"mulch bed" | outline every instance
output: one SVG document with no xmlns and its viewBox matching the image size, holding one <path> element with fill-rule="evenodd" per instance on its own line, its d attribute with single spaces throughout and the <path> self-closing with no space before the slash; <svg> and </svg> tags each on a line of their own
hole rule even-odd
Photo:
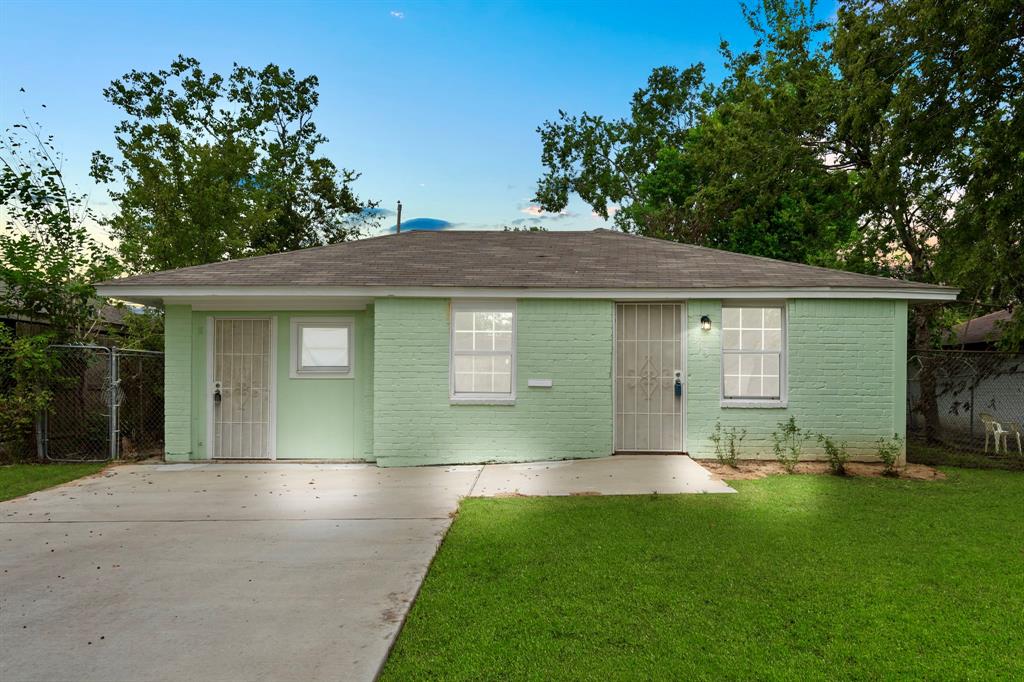
<svg viewBox="0 0 1024 682">
<path fill-rule="evenodd" d="M 711 472 L 715 478 L 722 480 L 752 480 L 774 475 L 784 475 L 788 473 L 780 463 L 775 461 L 749 460 L 739 460 L 737 468 L 715 461 L 697 460 L 699 464 Z M 928 465 L 910 463 L 898 469 L 900 479 L 913 480 L 942 480 L 946 478 L 944 473 Z M 874 477 L 882 477 L 883 466 L 879 463 L 849 462 L 846 466 L 847 476 Z M 832 475 L 826 462 L 801 462 L 796 465 L 794 474 Z"/>
</svg>

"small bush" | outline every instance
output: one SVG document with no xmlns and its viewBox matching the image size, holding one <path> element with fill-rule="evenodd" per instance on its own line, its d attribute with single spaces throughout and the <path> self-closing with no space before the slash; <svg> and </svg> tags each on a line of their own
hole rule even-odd
<svg viewBox="0 0 1024 682">
<path fill-rule="evenodd" d="M 735 427 L 731 427 L 727 430 L 723 430 L 720 422 L 716 422 L 715 429 L 710 438 L 714 445 L 715 455 L 717 459 L 720 463 L 726 464 L 733 468 L 737 468 L 738 464 L 738 450 L 739 444 L 745 437 L 747 433 L 745 429 L 741 429 L 738 433 Z"/>
<path fill-rule="evenodd" d="M 778 430 L 772 433 L 773 445 L 773 450 L 775 457 L 782 465 L 787 472 L 792 473 L 801 456 L 803 444 L 809 436 L 795 423 L 795 418 L 791 416 L 787 421 L 778 423 Z"/>
<path fill-rule="evenodd" d="M 30 459 L 34 454 L 32 446 L 33 429 L 37 415 L 48 407 L 52 399 L 52 394 L 49 388 L 59 364 L 48 347 L 52 339 L 47 334 L 15 338 L 8 328 L 0 324 L 0 463 L 11 463 Z"/>
<path fill-rule="evenodd" d="M 883 475 L 893 477 L 899 476 L 896 467 L 896 463 L 902 450 L 903 442 L 899 435 L 894 433 L 892 438 L 883 437 L 878 439 L 878 456 L 883 464 Z"/>
<path fill-rule="evenodd" d="M 823 434 L 819 434 L 817 438 L 824 448 L 828 464 L 832 473 L 839 476 L 846 476 L 845 464 L 850 460 L 846 442 L 837 443 Z"/>
</svg>

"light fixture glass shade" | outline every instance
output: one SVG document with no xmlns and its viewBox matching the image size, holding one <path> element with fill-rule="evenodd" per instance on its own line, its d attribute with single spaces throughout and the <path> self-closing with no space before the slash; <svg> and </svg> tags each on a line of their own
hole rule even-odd
<svg viewBox="0 0 1024 682">
<path fill-rule="evenodd" d="M 711 320 L 709 316 L 703 315 L 700 319 L 700 323 L 702 330 L 707 331 L 711 330 Z"/>
</svg>

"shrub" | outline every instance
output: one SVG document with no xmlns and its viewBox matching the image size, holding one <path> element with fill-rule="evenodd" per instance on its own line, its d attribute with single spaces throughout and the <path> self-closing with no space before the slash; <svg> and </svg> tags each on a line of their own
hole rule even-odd
<svg viewBox="0 0 1024 682">
<path fill-rule="evenodd" d="M 791 416 L 787 421 L 778 423 L 778 430 L 772 433 L 774 456 L 789 473 L 793 472 L 800 458 L 803 444 L 808 437 L 805 433 L 795 422 L 795 418 Z"/>
<path fill-rule="evenodd" d="M 849 455 L 846 442 L 837 443 L 823 434 L 819 434 L 817 438 L 824 448 L 828 464 L 832 473 L 839 476 L 846 475 L 845 465 L 849 460 Z"/>
<path fill-rule="evenodd" d="M 899 435 L 894 433 L 892 438 L 883 437 L 878 439 L 878 456 L 883 464 L 883 475 L 893 477 L 899 476 L 896 467 L 896 463 L 902 450 L 903 442 Z"/>
<path fill-rule="evenodd" d="M 15 338 L 7 328 L 0 324 L 0 463 L 20 461 L 31 457 L 30 446 L 33 437 L 32 433 L 37 415 L 48 407 L 52 394 L 48 387 L 59 364 L 48 348 L 50 337 L 46 335 Z"/>
<path fill-rule="evenodd" d="M 737 469 L 738 463 L 738 450 L 739 444 L 745 437 L 747 433 L 745 429 L 741 429 L 738 434 L 735 427 L 731 427 L 727 430 L 723 430 L 720 422 L 716 422 L 715 429 L 710 438 L 714 445 L 715 455 L 719 462 Z"/>
</svg>

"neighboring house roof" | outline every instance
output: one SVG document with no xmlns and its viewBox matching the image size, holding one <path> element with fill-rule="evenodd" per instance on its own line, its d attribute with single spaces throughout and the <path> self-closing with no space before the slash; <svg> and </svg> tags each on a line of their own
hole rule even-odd
<svg viewBox="0 0 1024 682">
<path fill-rule="evenodd" d="M 954 326 L 944 342 L 944 346 L 973 346 L 995 344 L 1001 337 L 1000 323 L 1008 321 L 1012 318 L 1012 310 L 999 310 Z"/>
<path fill-rule="evenodd" d="M 96 298 L 94 302 L 100 320 L 108 324 L 121 327 L 125 325 L 124 318 L 125 312 L 121 307 L 108 304 L 101 298 Z M 41 317 L 36 317 L 14 313 L 0 314 L 0 318 L 13 321 L 30 322 L 37 324 L 49 324 L 49 318 L 45 316 Z M 0 282 L 0 295 L 6 293 L 7 287 L 5 283 Z"/>
<path fill-rule="evenodd" d="M 100 283 L 101 293 L 115 297 L 122 293 L 228 287 L 293 288 L 330 287 L 342 289 L 443 287 L 448 288 L 498 288 L 572 290 L 671 290 L 800 289 L 804 288 L 885 291 L 907 298 L 955 298 L 955 289 L 803 265 L 599 229 L 589 232 L 415 231 L 283 253 L 140 275 Z"/>
</svg>

